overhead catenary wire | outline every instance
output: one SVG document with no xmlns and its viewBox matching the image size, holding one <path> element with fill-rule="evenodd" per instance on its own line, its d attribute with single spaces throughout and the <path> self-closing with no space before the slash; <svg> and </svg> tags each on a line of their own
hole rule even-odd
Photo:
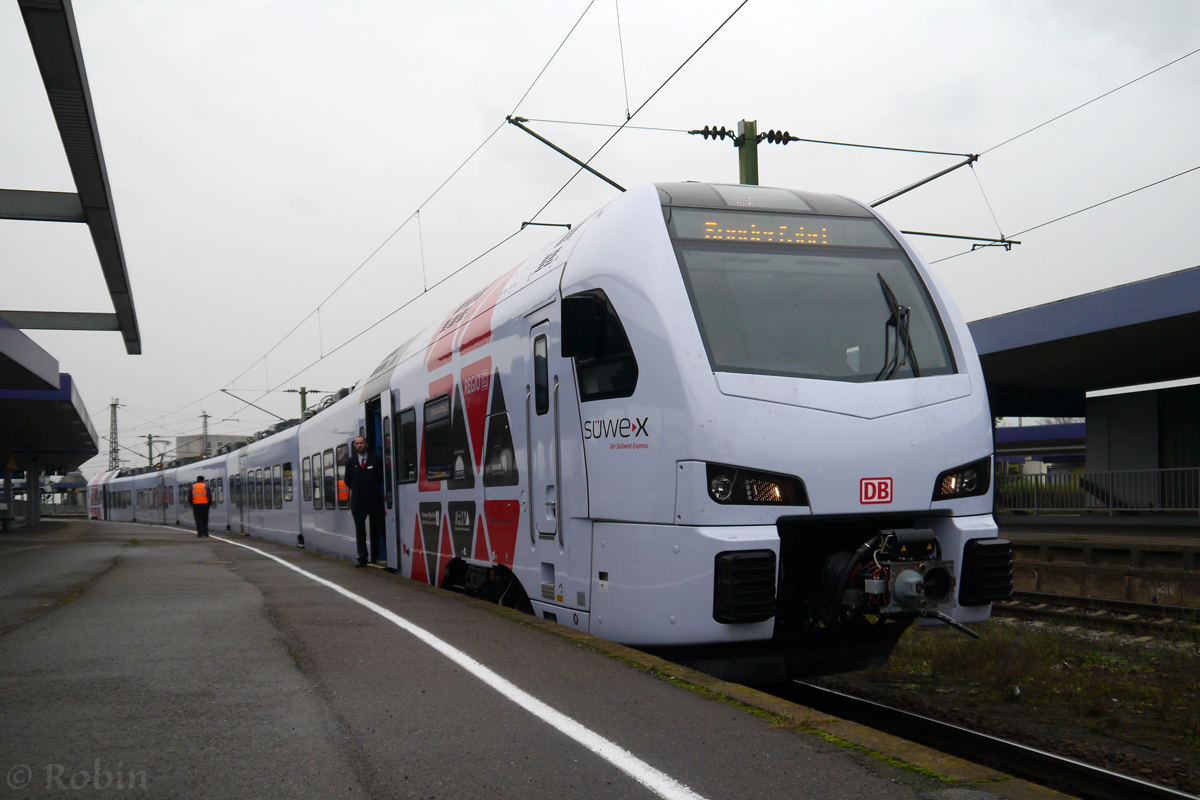
<svg viewBox="0 0 1200 800">
<path fill-rule="evenodd" d="M 265 359 L 314 314 L 319 314 L 320 307 L 372 258 L 384 244 L 398 233 L 456 175 L 461 171 L 508 121 L 503 121 L 488 136 L 389 236 L 387 240 L 377 248 L 344 279 L 337 288 L 270 349 L 225 385 L 231 385 Z M 587 161 L 594 159 L 628 123 L 636 115 L 710 42 L 750 0 L 743 0 L 717 27 L 642 103 L 592 155 Z M 283 385 L 369 331 L 414 301 L 515 236 L 518 230 L 431 286 L 426 286 L 423 292 L 328 352 L 321 352 L 319 358 L 277 386 Z M 513 109 L 513 114 L 535 86 L 593 4 L 591 0 L 579 18 Z M 570 179 L 560 187 L 529 221 L 534 221 L 582 171 L 581 167 Z M 220 393 L 219 388 L 168 413 L 174 414 Z"/>
<path fill-rule="evenodd" d="M 1157 180 L 1134 189 L 1114 196 L 1022 230 L 1012 234 L 1013 237 L 1020 236 L 1032 231 L 1040 229 L 1107 204 L 1196 171 L 1200 169 L 1200 164 L 1162 179 Z M 974 251 L 967 250 L 929 262 L 933 264 L 951 260 Z"/>
<path fill-rule="evenodd" d="M 626 120 L 630 119 L 628 85 L 621 29 L 619 7 L 619 0 L 614 0 L 618 37 L 620 51 L 622 74 L 625 97 L 625 108 Z"/>
<path fill-rule="evenodd" d="M 971 166 L 971 172 L 976 182 L 991 216 L 1002 239 L 1006 238 L 1004 233 L 989 199 L 986 194 L 981 181 L 973 163 Z"/>
<path fill-rule="evenodd" d="M 319 310 L 415 217 L 417 221 L 420 236 L 420 224 L 419 213 L 495 136 L 506 123 L 502 122 L 464 159 L 454 171 L 435 188 L 399 226 L 349 274 L 312 310 L 268 350 L 224 386 L 230 386 L 265 359 L 315 314 L 318 316 L 318 332 L 320 337 L 320 325 Z M 591 8 L 596 0 L 590 0 L 583 12 L 522 96 L 514 110 L 520 105 L 536 85 L 559 52 Z M 424 288 L 428 288 L 426 284 L 423 245 L 422 241 L 421 262 Z M 185 408 L 219 393 L 215 391 L 180 408 Z M 318 350 L 323 353 L 323 343 Z"/>
<path fill-rule="evenodd" d="M 305 372 L 367 333 L 434 289 L 447 281 L 504 244 L 525 230 L 525 225 L 518 229 L 442 278 L 385 315 L 318 358 L 272 388 L 263 392 L 256 400 L 260 400 L 267 394 L 290 382 Z M 248 403 L 235 410 L 232 414 L 236 414 L 252 404 Z"/>
<path fill-rule="evenodd" d="M 415 218 L 419 221 L 419 212 L 445 187 L 447 183 L 461 171 L 495 135 L 505 124 L 501 123 L 475 149 L 413 212 L 409 215 L 312 310 L 260 357 L 225 385 L 231 385 L 248 372 L 257 364 L 265 359 L 285 341 L 289 338 L 306 322 L 315 315 L 319 315 L 320 308 L 325 304 L 371 261 L 395 236 Z"/>
<path fill-rule="evenodd" d="M 583 12 L 543 67 L 529 87 L 519 100 L 510 113 L 509 116 L 515 115 L 521 104 L 536 85 L 542 76 L 587 14 L 596 0 L 590 0 Z"/>
<path fill-rule="evenodd" d="M 918 154 L 939 155 L 966 158 L 971 154 L 948 151 L 943 151 L 876 145 L 799 137 L 792 136 L 788 141 L 795 141 L 816 144 Z M 624 127 L 631 130 L 640 130 L 690 134 L 691 130 L 684 128 L 676 128 L 649 126 L 622 125 L 615 123 L 606 123 L 583 121 L 536 118 L 529 117 L 527 121 L 549 124 L 555 124 L 612 128 L 619 128 Z"/>
<path fill-rule="evenodd" d="M 988 153 L 1019 139 L 1068 115 L 1158 72 L 1200 52 L 1200 48 L 1197 48 L 1140 76 L 1122 84 L 1039 124 L 982 151 L 980 155 Z"/>
<path fill-rule="evenodd" d="M 659 93 L 738 13 L 750 0 L 743 0 L 717 27 L 638 107 L 593 153 L 584 163 L 588 165 L 626 127 L 630 121 L 656 97 Z M 534 221 L 574 180 L 585 168 L 580 167 L 529 220 Z"/>
<path fill-rule="evenodd" d="M 326 358 L 357 339 L 435 288 L 510 240 L 528 226 L 523 224 L 519 229 L 427 288 L 420 294 L 412 298 L 308 365 L 274 387 L 277 388 L 291 381 Z M 716 35 L 750 0 L 743 0 L 730 14 L 659 86 L 633 113 L 626 122 L 642 110 Z M 572 177 L 529 219 L 531 223 L 550 204 L 583 169 L 581 166 Z M 625 127 L 624 123 L 588 158 L 589 163 Z"/>
</svg>

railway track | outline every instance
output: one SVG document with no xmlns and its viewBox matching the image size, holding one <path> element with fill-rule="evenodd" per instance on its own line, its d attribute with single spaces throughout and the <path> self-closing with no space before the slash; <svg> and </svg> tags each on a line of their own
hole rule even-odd
<svg viewBox="0 0 1200 800">
<path fill-rule="evenodd" d="M 1089 800 L 1197 800 L 1194 795 L 1151 783 L 1050 753 L 828 689 L 798 681 L 772 690 L 777 696 L 837 717 L 853 721 L 956 756 L 987 765 L 997 770 Z"/>
<path fill-rule="evenodd" d="M 1010 601 L 993 604 L 993 612 L 999 615 L 1035 620 L 1049 618 L 1072 621 L 1086 621 L 1136 631 L 1184 631 L 1200 629 L 1200 609 L 1196 608 L 1034 592 L 1018 592 L 1013 592 Z"/>
</svg>

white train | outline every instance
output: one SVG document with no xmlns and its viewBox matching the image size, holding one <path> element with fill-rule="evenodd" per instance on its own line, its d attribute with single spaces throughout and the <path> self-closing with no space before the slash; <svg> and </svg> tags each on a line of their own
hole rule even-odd
<svg viewBox="0 0 1200 800">
<path fill-rule="evenodd" d="M 722 675 L 760 682 L 879 663 L 911 620 L 977 623 L 1011 590 L 1011 549 L 998 536 L 992 511 L 992 425 L 983 374 L 967 327 L 947 293 L 899 233 L 863 204 L 842 197 L 766 187 L 678 183 L 635 187 L 457 307 L 440 322 L 390 354 L 366 379 L 306 420 L 214 458 L 160 471 L 101 476 L 93 481 L 94 513 L 107 519 L 192 524 L 180 497 L 198 473 L 215 483 L 211 527 L 354 558 L 353 521 L 337 484 L 353 438 L 362 433 L 385 458 L 389 494 L 386 535 L 374 554 L 402 576 L 502 602 L 616 642 L 647 648 Z"/>
</svg>

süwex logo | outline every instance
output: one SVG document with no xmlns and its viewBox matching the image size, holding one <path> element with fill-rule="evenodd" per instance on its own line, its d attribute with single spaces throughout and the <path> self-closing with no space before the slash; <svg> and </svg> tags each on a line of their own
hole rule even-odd
<svg viewBox="0 0 1200 800">
<path fill-rule="evenodd" d="M 648 418 L 627 417 L 618 419 L 588 420 L 584 420 L 584 439 L 604 439 L 649 437 Z"/>
</svg>

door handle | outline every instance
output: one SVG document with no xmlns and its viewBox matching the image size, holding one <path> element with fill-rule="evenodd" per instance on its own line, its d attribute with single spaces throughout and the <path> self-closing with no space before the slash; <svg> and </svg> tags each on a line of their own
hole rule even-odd
<svg viewBox="0 0 1200 800">
<path fill-rule="evenodd" d="M 533 494 L 534 488 L 533 479 L 533 462 L 531 420 L 531 397 L 530 386 L 527 384 L 525 403 L 527 460 L 529 467 L 528 472 L 530 476 L 529 483 L 530 502 L 534 499 Z M 532 505 L 531 504 L 528 514 L 529 531 L 532 544 L 537 545 L 537 534 Z"/>
<path fill-rule="evenodd" d="M 558 377 L 556 374 L 553 394 L 554 412 L 554 444 L 555 478 L 556 501 L 561 502 L 561 466 L 559 416 L 559 386 Z M 555 513 L 555 525 L 560 547 L 564 546 L 564 540 L 561 522 Z M 557 508 L 556 503 L 555 512 Z"/>
</svg>

